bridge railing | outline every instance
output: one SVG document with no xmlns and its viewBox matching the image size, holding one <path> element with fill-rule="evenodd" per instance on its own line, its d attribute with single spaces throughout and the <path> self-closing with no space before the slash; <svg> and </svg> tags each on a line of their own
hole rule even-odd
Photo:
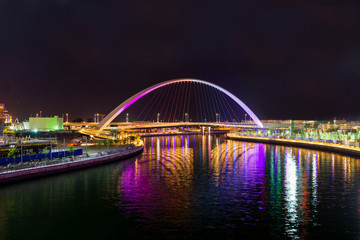
<svg viewBox="0 0 360 240">
<path fill-rule="evenodd" d="M 320 143 L 324 143 L 342 145 L 354 147 L 360 147 L 360 142 L 354 142 L 347 140 L 339 140 L 325 139 L 308 137 L 301 136 L 303 137 L 297 137 L 282 135 L 271 135 L 264 133 L 250 132 L 252 133 L 240 132 L 236 132 L 237 135 L 247 137 L 261 137 L 275 139 L 283 139 L 292 140 L 297 141 L 295 140 L 302 141 L 306 141 Z"/>
<path fill-rule="evenodd" d="M 116 155 L 124 152 L 131 151 L 136 149 L 136 145 L 133 145 L 122 148 L 113 150 L 104 151 L 96 153 L 90 154 L 85 154 L 78 156 L 65 157 L 60 159 L 47 160 L 39 161 L 35 161 L 17 164 L 15 165 L 9 165 L 0 167 L 0 174 L 5 174 L 24 170 L 28 170 L 42 168 L 51 166 L 55 166 L 65 164 L 67 164 L 71 162 L 79 162 L 86 161 L 91 159 L 95 159 L 100 157 Z"/>
</svg>

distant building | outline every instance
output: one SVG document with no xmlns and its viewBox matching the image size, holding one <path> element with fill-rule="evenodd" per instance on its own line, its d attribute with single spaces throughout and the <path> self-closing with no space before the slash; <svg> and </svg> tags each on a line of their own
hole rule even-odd
<svg viewBox="0 0 360 240">
<path fill-rule="evenodd" d="M 105 114 L 101 114 L 98 113 L 94 114 L 94 122 L 97 123 L 101 122 L 105 116 Z"/>
<path fill-rule="evenodd" d="M 334 119 L 334 123 L 335 125 L 339 125 L 347 123 L 347 120 L 338 120 Z"/>
<path fill-rule="evenodd" d="M 58 116 L 53 116 L 55 117 L 30 117 L 28 122 L 24 122 L 24 129 L 34 131 L 54 131 L 63 129 L 63 118 L 59 118 Z"/>
<path fill-rule="evenodd" d="M 3 138 L 4 134 L 3 135 L 4 129 L 4 114 L 5 106 L 4 104 L 0 104 L 0 138 Z"/>
</svg>

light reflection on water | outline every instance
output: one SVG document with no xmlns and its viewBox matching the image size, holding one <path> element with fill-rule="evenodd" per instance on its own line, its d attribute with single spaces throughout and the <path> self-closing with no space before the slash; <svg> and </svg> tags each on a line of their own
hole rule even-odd
<svg viewBox="0 0 360 240">
<path fill-rule="evenodd" d="M 176 219 L 176 223 L 179 224 L 179 217 L 188 219 L 182 224 L 188 223 L 192 216 L 181 215 L 187 213 L 182 209 L 187 209 L 192 213 L 197 212 L 203 218 L 210 219 L 208 228 L 211 228 L 218 217 L 223 220 L 225 216 L 230 219 L 236 219 L 239 225 L 269 225 L 271 234 L 279 237 L 284 235 L 296 239 L 311 237 L 311 231 L 320 226 L 319 219 L 319 180 L 320 160 L 323 165 L 324 178 L 322 182 L 324 190 L 328 190 L 329 182 L 331 191 L 338 190 L 342 181 L 334 182 L 335 172 L 344 171 L 343 179 L 345 184 L 351 180 L 349 169 L 354 168 L 359 171 L 358 160 L 352 160 L 352 167 L 349 158 L 323 152 L 321 158 L 319 152 L 294 148 L 239 142 L 206 135 L 202 136 L 190 136 L 154 138 L 148 138 L 145 142 L 161 141 L 162 151 L 157 150 L 157 155 L 153 156 L 154 149 L 147 148 L 142 159 L 136 161 L 142 164 L 144 159 L 167 159 L 168 165 L 167 172 L 161 172 L 162 181 L 156 184 L 164 185 L 154 194 L 162 197 L 170 193 L 166 201 L 176 201 L 175 207 L 170 203 L 171 211 L 179 210 L 170 217 L 168 212 L 157 216 L 152 221 L 167 222 L 171 219 Z M 124 197 L 131 197 L 135 205 L 141 205 L 144 201 L 144 197 L 140 192 L 147 192 L 154 193 L 154 189 L 145 190 L 150 187 L 146 179 L 159 175 L 159 165 L 152 165 L 152 169 L 145 173 L 141 170 L 138 174 L 124 175 L 120 176 L 130 182 L 137 182 L 143 178 L 141 187 L 128 184 L 120 186 L 125 193 Z M 342 170 L 334 168 L 335 162 L 343 161 Z M 155 216 L 148 212 L 147 215 L 150 219 Z M 200 206 L 196 200 L 201 196 Z M 165 157 L 165 148 L 169 149 Z M 145 210 L 154 210 L 153 206 Z M 320 194 L 329 195 L 325 191 Z M 357 231 L 352 233 L 358 235 Z M 195 200 L 190 198 L 195 196 Z M 265 221 L 270 219 L 270 223 Z"/>
<path fill-rule="evenodd" d="M 120 236 L 124 239 L 133 238 L 167 237 L 176 239 L 214 237 L 233 238 L 241 236 L 260 236 L 269 239 L 284 239 L 344 238 L 353 239 L 359 237 L 360 211 L 360 167 L 359 160 L 334 154 L 302 149 L 242 142 L 227 140 L 222 137 L 206 135 L 169 136 L 146 138 L 143 154 L 133 159 L 99 167 L 8 186 L 0 189 L 0 239 L 21 239 L 32 233 L 37 235 L 37 239 L 46 239 L 50 235 L 64 239 L 67 232 L 63 229 L 71 229 L 76 236 L 93 238 L 97 236 L 102 238 Z M 36 230 L 40 221 L 42 229 L 40 233 Z"/>
</svg>

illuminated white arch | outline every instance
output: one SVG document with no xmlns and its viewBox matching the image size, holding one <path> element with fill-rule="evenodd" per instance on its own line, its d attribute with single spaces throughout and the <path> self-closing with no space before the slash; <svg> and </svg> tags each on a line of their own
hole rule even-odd
<svg viewBox="0 0 360 240">
<path fill-rule="evenodd" d="M 225 89 L 215 84 L 206 81 L 195 79 L 173 79 L 156 84 L 145 89 L 129 98 L 118 106 L 103 119 L 98 125 L 99 131 L 101 131 L 107 126 L 121 113 L 135 102 L 144 96 L 153 91 L 157 89 L 174 83 L 185 82 L 191 82 L 200 83 L 211 86 L 220 91 L 224 93 L 232 99 L 247 112 L 247 113 L 255 122 L 259 128 L 265 128 L 261 122 L 258 118 L 241 100 L 231 93 Z"/>
</svg>

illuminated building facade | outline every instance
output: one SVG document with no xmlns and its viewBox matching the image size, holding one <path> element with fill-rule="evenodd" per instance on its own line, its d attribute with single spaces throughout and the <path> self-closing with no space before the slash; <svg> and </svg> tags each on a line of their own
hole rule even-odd
<svg viewBox="0 0 360 240">
<path fill-rule="evenodd" d="M 28 122 L 24 122 L 24 128 L 28 130 L 35 131 L 55 131 L 63 129 L 63 119 L 58 117 L 59 116 L 56 116 L 52 117 L 30 117 Z"/>
</svg>

